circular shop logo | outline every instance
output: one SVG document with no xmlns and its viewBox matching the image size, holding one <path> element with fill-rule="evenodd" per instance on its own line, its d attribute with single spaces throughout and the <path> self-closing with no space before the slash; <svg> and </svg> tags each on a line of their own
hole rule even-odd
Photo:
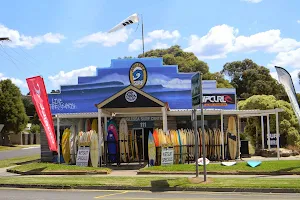
<svg viewBox="0 0 300 200">
<path fill-rule="evenodd" d="M 129 74 L 130 84 L 138 88 L 139 89 L 143 88 L 147 81 L 147 72 L 145 67 L 142 63 L 138 62 L 137 62 L 133 64 L 132 65 L 130 69 Z"/>
<path fill-rule="evenodd" d="M 125 97 L 126 101 L 130 102 L 131 103 L 136 101 L 137 97 L 137 93 L 135 91 L 131 90 L 130 90 L 126 92 Z"/>
</svg>

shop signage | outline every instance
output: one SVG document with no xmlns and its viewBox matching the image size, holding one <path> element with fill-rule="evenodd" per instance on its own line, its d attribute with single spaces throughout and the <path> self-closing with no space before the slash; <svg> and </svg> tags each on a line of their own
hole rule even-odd
<svg viewBox="0 0 300 200">
<path fill-rule="evenodd" d="M 161 156 L 161 165 L 172 165 L 174 160 L 174 151 L 173 147 L 169 147 L 167 148 L 163 147 L 162 149 Z"/>
<path fill-rule="evenodd" d="M 131 121 L 135 122 L 134 121 L 138 122 L 143 121 L 161 121 L 164 119 L 160 116 L 150 116 L 152 117 L 148 116 L 144 116 L 146 117 L 128 117 L 124 118 L 127 120 L 125 121 Z"/>
<path fill-rule="evenodd" d="M 235 95 L 233 94 L 203 94 L 203 102 L 204 106 L 227 106 L 229 104 L 235 104 Z"/>
<path fill-rule="evenodd" d="M 89 157 L 89 153 L 90 149 L 89 147 L 79 147 L 76 160 L 76 165 L 79 166 L 88 166 Z"/>
<path fill-rule="evenodd" d="M 144 65 L 140 62 L 134 62 L 130 68 L 129 73 L 129 78 L 130 84 L 140 89 L 142 89 L 145 85 L 147 81 L 147 71 Z"/>
<path fill-rule="evenodd" d="M 277 147 L 277 135 L 273 133 L 269 134 L 265 134 L 267 135 L 267 142 L 266 140 L 268 146 L 268 139 L 270 136 L 270 146 L 271 148 L 276 147 Z"/>
<path fill-rule="evenodd" d="M 126 101 L 132 103 L 136 101 L 137 97 L 137 93 L 135 91 L 131 90 L 130 90 L 126 92 L 125 97 Z"/>
<path fill-rule="evenodd" d="M 154 128 L 154 122 L 152 121 L 137 121 L 133 122 L 133 128 Z"/>
<path fill-rule="evenodd" d="M 199 106 L 200 104 L 200 90 L 202 86 L 201 83 L 200 78 L 200 74 L 199 72 L 197 73 L 196 74 L 192 76 L 191 80 L 191 84 L 192 100 L 192 106 L 195 107 Z"/>
</svg>

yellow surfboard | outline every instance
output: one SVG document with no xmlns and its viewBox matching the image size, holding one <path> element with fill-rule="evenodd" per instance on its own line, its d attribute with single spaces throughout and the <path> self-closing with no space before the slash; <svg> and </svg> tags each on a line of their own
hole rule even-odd
<svg viewBox="0 0 300 200">
<path fill-rule="evenodd" d="M 98 132 L 98 120 L 97 119 L 93 119 L 92 123 L 91 127 L 92 125 L 92 130 L 94 130 L 97 134 Z"/>
<path fill-rule="evenodd" d="M 67 128 L 66 128 L 63 133 L 62 138 L 62 153 L 64 160 L 66 164 L 69 164 L 70 160 L 70 140 L 69 142 L 70 134 L 70 130 Z"/>
</svg>

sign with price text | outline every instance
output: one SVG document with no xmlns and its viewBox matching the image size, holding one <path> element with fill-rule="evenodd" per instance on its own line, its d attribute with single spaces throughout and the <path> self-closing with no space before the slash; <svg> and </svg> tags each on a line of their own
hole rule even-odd
<svg viewBox="0 0 300 200">
<path fill-rule="evenodd" d="M 89 157 L 89 153 L 90 149 L 89 147 L 79 147 L 76 160 L 76 165 L 79 166 L 86 166 L 84 167 L 88 166 Z"/>
<path fill-rule="evenodd" d="M 174 160 L 174 151 L 173 147 L 162 147 L 161 158 L 161 165 L 172 165 Z"/>
</svg>

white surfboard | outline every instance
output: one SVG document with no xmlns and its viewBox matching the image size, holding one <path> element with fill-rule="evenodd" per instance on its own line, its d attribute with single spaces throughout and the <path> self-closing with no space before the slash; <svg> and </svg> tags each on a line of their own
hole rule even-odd
<svg viewBox="0 0 300 200">
<path fill-rule="evenodd" d="M 199 158 L 198 161 L 198 165 L 202 165 L 203 166 L 204 165 L 203 160 L 203 158 Z M 210 160 L 206 158 L 206 164 L 207 166 L 210 162 Z"/>
<path fill-rule="evenodd" d="M 226 166 L 232 166 L 236 164 L 236 162 L 221 162 L 221 165 Z"/>
<path fill-rule="evenodd" d="M 71 158 L 71 162 L 73 165 L 76 161 L 75 152 L 76 154 L 76 145 L 75 141 L 76 143 L 75 138 L 76 138 L 75 127 L 73 124 L 70 129 L 70 136 L 69 140 L 70 144 L 70 152 Z"/>
</svg>

